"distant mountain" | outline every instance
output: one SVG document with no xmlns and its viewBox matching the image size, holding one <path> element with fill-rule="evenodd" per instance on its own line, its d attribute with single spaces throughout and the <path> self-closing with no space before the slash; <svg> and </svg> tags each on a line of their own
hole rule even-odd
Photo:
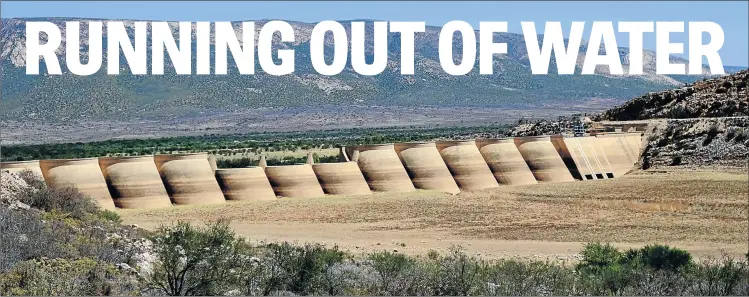
<svg viewBox="0 0 749 297">
<path fill-rule="evenodd" d="M 87 19 L 60 18 L 2 19 L 0 30 L 0 57 L 3 75 L 1 116 L 7 120 L 52 122 L 183 118 L 206 112 L 216 113 L 229 112 L 251 108 L 323 106 L 334 105 L 391 106 L 490 107 L 525 109 L 582 103 L 589 100 L 610 99 L 619 102 L 653 91 L 672 88 L 702 78 L 698 76 L 667 76 L 655 74 L 655 53 L 648 51 L 644 54 L 645 76 L 627 76 L 591 75 L 586 76 L 532 75 L 522 34 L 499 34 L 494 40 L 508 43 L 508 54 L 496 59 L 494 75 L 479 75 L 477 68 L 467 76 L 453 77 L 443 72 L 439 64 L 438 51 L 439 27 L 427 27 L 426 32 L 417 34 L 415 45 L 415 76 L 403 76 L 399 73 L 400 39 L 398 34 L 390 34 L 388 41 L 389 65 L 382 74 L 371 77 L 357 75 L 349 64 L 341 75 L 327 77 L 316 74 L 309 61 L 309 39 L 314 23 L 289 22 L 295 29 L 296 41 L 291 43 L 275 42 L 274 47 L 294 49 L 296 53 L 295 74 L 277 77 L 265 74 L 256 65 L 257 75 L 241 76 L 229 66 L 230 75 L 221 76 L 178 76 L 168 69 L 164 76 L 105 75 L 101 73 L 84 77 L 70 74 L 25 76 L 25 21 L 51 21 L 64 29 L 64 22 Z M 619 54 L 627 72 L 630 51 L 620 47 Z M 82 25 L 82 46 L 86 49 L 88 26 Z M 581 68 L 587 43 L 583 42 L 577 65 Z M 125 20 L 129 33 L 133 34 L 133 21 Z M 326 54 L 332 53 L 332 40 L 327 40 Z M 372 25 L 368 22 L 367 39 L 371 43 Z M 63 58 L 65 53 L 64 43 L 57 53 Z M 367 59 L 372 60 L 372 48 L 370 44 Z M 552 60 L 549 73 L 557 72 Z M 257 30 L 267 21 L 256 21 Z M 241 30 L 240 22 L 234 22 L 236 30 Z M 342 22 L 348 31 L 350 22 Z M 672 61 L 687 62 L 678 57 Z M 125 72 L 124 57 L 120 57 Z M 175 33 L 176 23 L 171 23 Z M 605 73 L 603 68 L 596 73 Z M 457 46 L 456 55 L 461 52 Z"/>
</svg>

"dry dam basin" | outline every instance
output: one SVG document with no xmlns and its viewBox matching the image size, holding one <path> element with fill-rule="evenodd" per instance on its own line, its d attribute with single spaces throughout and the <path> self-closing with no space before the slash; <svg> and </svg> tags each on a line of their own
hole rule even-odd
<svg viewBox="0 0 749 297">
<path fill-rule="evenodd" d="M 13 171 L 30 170 L 52 187 L 73 186 L 94 198 L 101 207 L 119 212 L 125 221 L 150 229 L 181 220 L 200 223 L 218 219 L 230 219 L 235 230 L 255 242 L 291 241 L 322 243 L 339 246 L 355 254 L 379 250 L 396 250 L 419 255 L 432 249 L 443 251 L 456 244 L 489 258 L 523 257 L 573 261 L 583 242 L 606 241 L 624 247 L 635 247 L 654 242 L 665 243 L 685 248 L 699 257 L 715 257 L 725 254 L 738 257 L 747 251 L 747 172 L 694 170 L 646 171 L 634 169 L 643 148 L 642 133 L 605 133 L 587 137 L 546 136 L 365 145 L 341 147 L 337 163 L 314 163 L 310 155 L 308 163 L 268 167 L 262 158 L 258 167 L 236 168 L 216 168 L 215 160 L 206 153 L 12 162 L 1 163 L 3 169 Z"/>
</svg>

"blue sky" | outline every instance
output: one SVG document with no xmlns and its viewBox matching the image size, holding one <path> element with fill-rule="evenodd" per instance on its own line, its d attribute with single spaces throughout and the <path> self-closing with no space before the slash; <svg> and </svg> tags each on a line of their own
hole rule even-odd
<svg viewBox="0 0 749 297">
<path fill-rule="evenodd" d="M 698 2 L 491 2 L 317 2 L 226 2 L 212 1 L 190 2 L 115 2 L 111 1 L 89 2 L 14 2 L 2 1 L 2 17 L 81 17 L 156 20 L 211 21 L 278 19 L 311 22 L 326 20 L 374 19 L 394 21 L 424 21 L 429 25 L 440 26 L 451 20 L 463 20 L 476 25 L 481 21 L 507 21 L 510 32 L 521 33 L 520 21 L 560 21 L 567 24 L 572 21 L 712 21 L 721 25 L 725 34 L 725 43 L 720 52 L 724 65 L 739 66 L 749 66 L 749 1 L 721 2 L 712 1 Z M 655 34 L 646 34 L 644 47 L 655 50 Z M 627 46 L 627 34 L 617 34 L 618 46 Z M 686 42 L 687 33 L 671 35 L 674 42 Z"/>
</svg>

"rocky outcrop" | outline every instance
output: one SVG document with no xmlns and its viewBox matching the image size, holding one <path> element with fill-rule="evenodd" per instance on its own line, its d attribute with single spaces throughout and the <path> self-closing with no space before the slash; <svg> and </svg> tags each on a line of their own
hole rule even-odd
<svg viewBox="0 0 749 297">
<path fill-rule="evenodd" d="M 745 70 L 723 76 L 717 78 L 699 81 L 693 84 L 681 88 L 658 92 L 653 92 L 631 100 L 620 106 L 611 109 L 602 114 L 599 119 L 617 121 L 662 118 L 670 118 L 725 117 L 749 116 L 749 94 L 746 87 L 749 82 L 749 70 Z"/>
<path fill-rule="evenodd" d="M 653 122 L 646 130 L 646 146 L 640 161 L 643 169 L 662 166 L 685 166 L 692 167 L 713 166 L 746 167 L 749 156 L 749 117 L 740 117 L 736 118 L 705 118 L 674 120 L 666 120 Z"/>
</svg>

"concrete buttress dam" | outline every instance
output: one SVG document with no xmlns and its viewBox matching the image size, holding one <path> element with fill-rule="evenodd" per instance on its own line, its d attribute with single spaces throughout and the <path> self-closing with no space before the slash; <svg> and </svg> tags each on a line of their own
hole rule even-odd
<svg viewBox="0 0 749 297">
<path fill-rule="evenodd" d="M 311 198 L 324 196 L 323 190 L 319 183 L 311 165 L 307 164 L 298 164 L 296 165 L 270 166 L 265 167 L 265 173 L 274 191 L 277 196 L 292 198 Z"/>
<path fill-rule="evenodd" d="M 88 158 L 84 159 L 69 159 L 43 160 L 39 162 L 46 183 L 51 187 L 75 187 L 82 193 L 91 197 L 104 209 L 114 209 L 115 205 L 109 191 L 105 180 L 99 166 L 98 158 Z"/>
<path fill-rule="evenodd" d="M 347 154 L 352 157 L 352 161 L 356 161 L 371 190 L 381 192 L 406 192 L 415 191 L 415 187 L 411 181 L 396 152 L 393 144 L 378 144 L 374 145 L 367 145 L 347 147 Z"/>
<path fill-rule="evenodd" d="M 198 153 L 194 154 L 157 155 L 154 157 L 155 163 L 173 203 L 180 205 L 213 204 L 225 203 L 225 199 L 216 179 L 210 164 L 206 153 Z"/>
<path fill-rule="evenodd" d="M 133 156 L 131 157 L 111 157 L 99 158 L 99 165 L 108 186 L 115 205 L 119 208 L 132 209 L 143 209 L 169 207 L 172 203 L 156 167 L 153 156 Z"/>
<path fill-rule="evenodd" d="M 461 190 L 468 191 L 479 190 L 489 188 L 498 187 L 498 183 L 481 154 L 474 140 L 463 140 L 459 141 L 439 141 L 435 144 L 442 158 L 449 169 L 454 179 Z"/>
<path fill-rule="evenodd" d="M 43 176 L 39 161 L 16 161 L 14 162 L 4 162 L 0 163 L 0 169 L 15 173 L 19 173 L 27 170 L 31 172 L 35 176 L 42 180 L 43 180 Z"/>
<path fill-rule="evenodd" d="M 442 158 L 434 142 L 413 142 L 409 143 L 395 143 L 394 148 L 411 179 L 415 187 L 419 189 L 440 191 L 455 194 L 460 192 L 459 188 Z"/>
<path fill-rule="evenodd" d="M 604 152 L 607 160 L 611 166 L 614 177 L 622 176 L 632 169 L 635 162 L 628 153 L 630 149 L 625 142 L 620 134 L 602 134 L 598 135 L 595 135 L 601 148 Z"/>
<path fill-rule="evenodd" d="M 606 157 L 603 153 L 599 146 L 598 139 L 594 137 L 570 137 L 554 136 L 550 138 L 552 142 L 573 176 L 577 179 L 583 180 L 596 179 L 603 179 L 613 177 L 613 173 L 611 170 Z"/>
<path fill-rule="evenodd" d="M 477 139 L 476 144 L 482 156 L 494 175 L 496 180 L 502 185 L 519 185 L 536 184 L 537 182 L 533 174 L 515 145 L 513 138 L 504 138 L 502 139 Z"/>
<path fill-rule="evenodd" d="M 312 165 L 313 170 L 321 186 L 326 194 L 337 195 L 362 195 L 371 194 L 371 191 L 356 162 L 340 162 L 338 163 L 320 163 Z"/>
<path fill-rule="evenodd" d="M 261 167 L 250 167 L 246 168 L 236 168 L 218 169 L 215 171 L 217 180 L 227 200 L 245 201 L 250 200 L 275 200 L 276 196 L 263 168 Z"/>
<path fill-rule="evenodd" d="M 515 138 L 516 146 L 531 170 L 537 181 L 546 182 L 563 182 L 574 181 L 573 177 L 552 143 L 550 136 L 534 136 L 530 137 L 521 137 Z"/>
</svg>

